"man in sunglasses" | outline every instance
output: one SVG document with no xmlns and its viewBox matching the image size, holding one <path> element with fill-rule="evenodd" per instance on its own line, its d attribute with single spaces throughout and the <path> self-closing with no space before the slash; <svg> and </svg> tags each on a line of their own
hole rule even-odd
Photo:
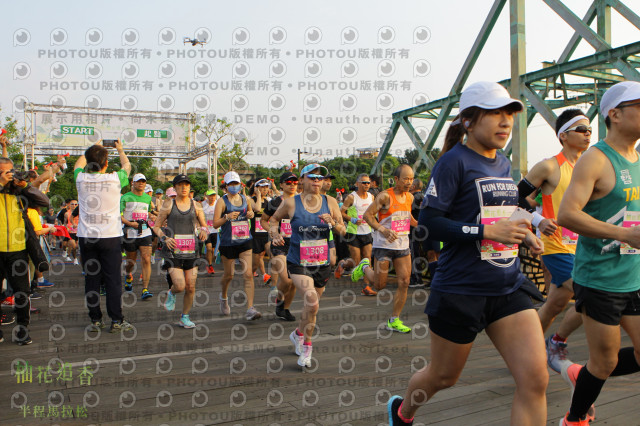
<svg viewBox="0 0 640 426">
<path fill-rule="evenodd" d="M 625 81 L 614 85 L 605 92 L 600 101 L 600 111 L 605 120 L 608 135 L 586 152 L 576 165 L 558 213 L 559 226 L 568 226 L 579 235 L 572 275 L 576 301 L 575 308 L 581 314 L 589 347 L 589 359 L 586 365 L 573 364 L 563 367 L 562 375 L 574 388 L 570 410 L 562 421 L 562 425 L 589 424 L 589 409 L 595 401 L 608 377 L 632 374 L 640 371 L 638 356 L 640 352 L 640 241 L 640 226 L 633 226 L 640 221 L 640 158 L 635 148 L 640 136 L 640 82 Z M 626 332 L 634 345 L 620 349 L 620 325 Z"/>
<path fill-rule="evenodd" d="M 566 109 L 556 120 L 556 133 L 562 148 L 561 153 L 537 163 L 519 184 L 520 206 L 533 210 L 524 199 L 531 193 L 540 188 L 542 192 L 542 215 L 534 214 L 533 224 L 539 229 L 544 246 L 542 260 L 552 276 L 547 300 L 538 312 L 541 321 L 543 332 L 547 330 L 557 315 L 563 311 L 574 295 L 572 275 L 577 239 L 577 234 L 566 228 L 558 226 L 557 221 L 558 210 L 572 176 L 574 166 L 581 155 L 589 146 L 591 134 L 589 120 L 580 109 Z M 567 356 L 567 337 L 582 324 L 581 317 L 572 305 L 567 312 L 556 333 L 546 340 L 548 364 L 556 373 L 560 373 Z"/>
</svg>

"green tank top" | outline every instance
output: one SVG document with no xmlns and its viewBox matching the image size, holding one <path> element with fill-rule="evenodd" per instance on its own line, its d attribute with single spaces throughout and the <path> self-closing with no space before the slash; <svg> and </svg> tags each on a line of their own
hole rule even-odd
<svg viewBox="0 0 640 426">
<path fill-rule="evenodd" d="M 609 292 L 619 293 L 636 291 L 640 290 L 640 255 L 620 254 L 620 242 L 615 240 L 607 240 L 590 238 L 580 235 L 578 240 L 572 276 L 575 282 L 583 286 Z M 626 211 L 640 211 L 640 160 L 634 163 L 630 162 L 601 140 L 594 146 L 605 154 L 614 168 L 616 179 L 616 183 L 611 192 L 604 197 L 586 204 L 583 211 L 598 220 L 616 225 L 621 226 Z"/>
</svg>

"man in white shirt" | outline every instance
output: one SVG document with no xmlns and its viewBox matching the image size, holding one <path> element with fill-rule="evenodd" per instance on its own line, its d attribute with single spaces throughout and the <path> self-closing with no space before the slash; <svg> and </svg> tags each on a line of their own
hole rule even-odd
<svg viewBox="0 0 640 426">
<path fill-rule="evenodd" d="M 131 325 L 123 318 L 121 298 L 122 290 L 121 273 L 121 248 L 122 224 L 120 214 L 120 198 L 121 188 L 127 185 L 131 166 L 120 141 L 116 141 L 115 147 L 120 157 L 121 170 L 111 173 L 106 173 L 108 165 L 108 150 L 99 143 L 88 148 L 75 164 L 74 176 L 77 189 L 80 215 L 77 234 L 82 254 L 81 258 L 83 270 L 85 274 L 85 296 L 91 322 L 87 329 L 92 332 L 97 332 L 104 327 L 100 305 L 100 285 L 104 284 L 106 292 L 106 299 L 107 312 L 112 321 L 110 332 L 116 332 L 132 329 Z"/>
</svg>

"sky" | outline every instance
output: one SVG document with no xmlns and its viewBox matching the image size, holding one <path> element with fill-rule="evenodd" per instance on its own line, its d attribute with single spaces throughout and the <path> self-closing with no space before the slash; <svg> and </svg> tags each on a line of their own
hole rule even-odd
<svg viewBox="0 0 640 426">
<path fill-rule="evenodd" d="M 302 155 L 307 161 L 348 155 L 358 148 L 380 148 L 392 113 L 447 95 L 493 2 L 488 0 L 410 1 L 393 3 L 380 1 L 326 1 L 311 4 L 297 1 L 194 2 L 114 0 L 110 2 L 30 2 L 28 8 L 14 1 L 4 6 L 5 24 L 0 30 L 3 58 L 8 65 L 0 69 L 0 79 L 5 83 L 0 98 L 3 115 L 15 114 L 22 123 L 24 115 L 18 105 L 24 100 L 39 104 L 61 103 L 65 105 L 153 111 L 157 110 L 223 117 L 235 124 L 237 135 L 253 139 L 253 150 L 247 158 L 249 163 L 276 166 L 296 159 L 298 149 L 311 153 Z M 542 68 L 542 62 L 557 59 L 574 31 L 542 1 L 526 1 L 527 72 Z M 509 78 L 509 24 L 507 3 L 466 85 L 479 80 L 497 81 Z M 538 116 L 528 128 L 528 166 L 557 153 L 559 146 L 553 130 Z M 612 11 L 612 45 L 619 46 L 639 40 L 640 31 Z M 401 129 L 389 153 L 401 156 L 412 144 Z M 565 4 L 581 17 L 592 2 L 584 0 L 565 0 Z M 434 121 L 415 119 L 413 124 L 422 135 L 426 135 Z M 593 50 L 583 41 L 572 58 L 593 54 Z M 183 37 L 208 40 L 205 46 L 184 45 Z M 626 5 L 640 15 L 640 0 L 626 1 Z"/>
</svg>

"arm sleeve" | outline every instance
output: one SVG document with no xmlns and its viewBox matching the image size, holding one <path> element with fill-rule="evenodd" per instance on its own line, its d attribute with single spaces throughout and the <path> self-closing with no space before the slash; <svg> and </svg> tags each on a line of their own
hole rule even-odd
<svg viewBox="0 0 640 426">
<path fill-rule="evenodd" d="M 127 172 L 125 170 L 121 169 L 118 172 L 117 170 L 117 175 L 119 179 L 121 186 L 121 188 L 123 188 L 129 185 L 128 176 Z"/>
<path fill-rule="evenodd" d="M 532 212 L 535 210 L 529 203 L 526 198 L 538 188 L 533 185 L 524 177 L 518 184 L 518 190 L 519 194 L 518 205 L 524 209 L 529 210 L 527 211 Z"/>
<path fill-rule="evenodd" d="M 429 232 L 429 238 L 434 240 L 451 242 L 462 241 L 474 241 L 483 239 L 483 235 L 484 225 L 475 223 L 465 223 L 451 220 L 445 217 L 445 211 L 430 207 L 426 207 L 421 210 L 419 220 L 419 224 L 425 226 Z"/>
</svg>

